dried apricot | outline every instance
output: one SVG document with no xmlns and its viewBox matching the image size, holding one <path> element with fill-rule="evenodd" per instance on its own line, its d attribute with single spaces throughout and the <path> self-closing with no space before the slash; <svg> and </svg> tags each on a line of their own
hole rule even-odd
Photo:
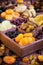
<svg viewBox="0 0 43 65">
<path fill-rule="evenodd" d="M 22 38 L 19 43 L 20 46 L 24 46 L 28 44 L 28 40 L 26 36 L 25 38 Z"/>
<path fill-rule="evenodd" d="M 25 57 L 21 60 L 25 63 L 26 63 L 30 60 L 26 57 Z"/>
<path fill-rule="evenodd" d="M 15 39 L 16 42 L 18 42 L 23 38 L 23 34 L 19 34 Z"/>
<path fill-rule="evenodd" d="M 13 12 L 13 10 L 12 9 L 8 9 L 4 12 L 6 12 L 6 14 L 12 14 Z"/>
<path fill-rule="evenodd" d="M 35 39 L 34 37 L 28 37 L 28 43 L 32 43 L 36 40 Z"/>
<path fill-rule="evenodd" d="M 16 0 L 17 3 L 23 3 L 23 0 Z"/>
<path fill-rule="evenodd" d="M 7 20 L 12 20 L 13 19 L 12 15 L 6 15 L 5 18 Z"/>
<path fill-rule="evenodd" d="M 22 36 L 27 37 L 32 37 L 34 35 L 31 33 L 26 33 Z"/>
<path fill-rule="evenodd" d="M 33 42 L 36 40 L 34 39 L 36 38 L 32 37 Z"/>
<path fill-rule="evenodd" d="M 17 12 L 13 12 L 12 14 L 13 18 L 16 18 L 20 16 L 21 15 Z"/>
<path fill-rule="evenodd" d="M 41 62 L 43 62 L 43 55 L 38 55 L 38 60 Z"/>
<path fill-rule="evenodd" d="M 7 13 L 3 12 L 1 13 L 1 17 L 5 18 L 6 14 Z"/>
<path fill-rule="evenodd" d="M 17 60 L 12 56 L 5 56 L 3 59 L 4 62 L 8 64 L 12 64 Z"/>
</svg>

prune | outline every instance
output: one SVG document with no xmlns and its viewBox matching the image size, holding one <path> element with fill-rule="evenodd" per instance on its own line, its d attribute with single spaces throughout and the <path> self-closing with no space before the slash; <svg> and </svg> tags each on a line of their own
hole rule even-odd
<svg viewBox="0 0 43 65">
<path fill-rule="evenodd" d="M 33 31 L 34 37 L 38 39 L 42 39 L 43 37 L 43 27 L 39 26 L 41 27 L 38 27 L 34 30 Z"/>
<path fill-rule="evenodd" d="M 16 30 L 12 30 L 14 31 L 9 31 L 5 33 L 8 37 L 13 38 L 14 38 L 20 33 Z"/>
<path fill-rule="evenodd" d="M 14 19 L 14 22 L 13 23 L 18 26 L 23 22 L 27 22 L 27 20 L 21 17 Z"/>
</svg>

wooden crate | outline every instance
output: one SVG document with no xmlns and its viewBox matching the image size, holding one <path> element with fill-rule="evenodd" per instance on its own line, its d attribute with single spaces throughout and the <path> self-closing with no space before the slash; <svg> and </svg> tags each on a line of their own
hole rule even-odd
<svg viewBox="0 0 43 65">
<path fill-rule="evenodd" d="M 0 35 L 1 39 L 1 40 L 6 46 L 7 47 L 19 56 L 22 57 L 27 55 L 33 52 L 35 52 L 35 51 L 40 49 L 43 48 L 43 39 L 41 39 L 37 41 L 36 41 L 33 43 L 29 45 L 21 47 L 14 41 L 6 35 L 4 34 L 6 33 L 0 32 L 1 37 Z"/>
</svg>

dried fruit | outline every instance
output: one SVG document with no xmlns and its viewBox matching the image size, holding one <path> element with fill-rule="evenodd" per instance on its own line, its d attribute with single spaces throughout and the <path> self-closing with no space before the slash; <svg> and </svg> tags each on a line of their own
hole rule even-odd
<svg viewBox="0 0 43 65">
<path fill-rule="evenodd" d="M 12 14 L 13 18 L 16 18 L 20 16 L 21 15 L 17 12 L 13 12 Z"/>
<path fill-rule="evenodd" d="M 33 60 L 33 55 L 30 55 L 29 58 L 30 61 Z"/>
<path fill-rule="evenodd" d="M 16 0 L 16 3 L 23 3 L 23 0 Z"/>
<path fill-rule="evenodd" d="M 31 33 L 26 33 L 22 36 L 27 37 L 32 37 L 34 35 Z"/>
<path fill-rule="evenodd" d="M 10 31 L 9 29 L 9 31 L 5 33 L 8 37 L 13 38 L 15 38 L 19 33 L 19 31 L 18 30 L 14 30 Z"/>
<path fill-rule="evenodd" d="M 33 54 L 29 56 L 29 60 L 32 61 L 33 59 L 37 59 L 37 56 L 34 54 Z"/>
<path fill-rule="evenodd" d="M 39 63 L 34 60 L 32 60 L 31 63 L 31 65 L 39 65 Z"/>
<path fill-rule="evenodd" d="M 27 20 L 21 17 L 17 17 L 19 18 L 15 18 L 13 24 L 18 25 L 16 26 L 22 25 L 20 24 L 27 21 Z"/>
<path fill-rule="evenodd" d="M 35 19 L 36 19 L 36 23 L 38 20 L 38 22 L 43 21 L 43 14 L 39 14 L 41 15 L 37 15 Z"/>
<path fill-rule="evenodd" d="M 25 57 L 21 60 L 25 63 L 26 63 L 30 60 L 26 57 Z"/>
<path fill-rule="evenodd" d="M 7 13 L 3 12 L 1 13 L 1 17 L 5 18 L 6 14 Z"/>
<path fill-rule="evenodd" d="M 8 64 L 12 64 L 17 60 L 12 56 L 5 56 L 3 59 L 4 62 Z"/>
<path fill-rule="evenodd" d="M 28 38 L 26 37 L 24 38 L 22 38 L 19 43 L 19 46 L 24 46 L 30 43 L 28 43 Z"/>
<path fill-rule="evenodd" d="M 12 20 L 13 16 L 12 18 L 12 15 L 6 15 L 5 18 L 7 20 Z"/>
<path fill-rule="evenodd" d="M 35 39 L 34 37 L 28 37 L 28 43 L 32 43 L 36 40 Z"/>
<path fill-rule="evenodd" d="M 19 4 L 16 8 L 15 6 L 15 11 L 21 13 L 25 11 L 27 7 L 25 7 L 27 6 L 23 4 Z"/>
<path fill-rule="evenodd" d="M 43 55 L 38 55 L 38 60 L 41 62 L 43 62 Z"/>
<path fill-rule="evenodd" d="M 27 33 L 30 32 L 30 28 L 28 27 L 26 30 Z"/>
<path fill-rule="evenodd" d="M 19 34 L 15 39 L 16 42 L 21 42 L 19 41 L 23 38 L 23 34 Z"/>
<path fill-rule="evenodd" d="M 13 10 L 12 9 L 8 9 L 4 12 L 6 12 L 6 14 L 12 14 L 13 12 Z"/>
<path fill-rule="evenodd" d="M 27 33 L 23 34 L 19 34 L 15 39 L 16 42 L 18 42 L 19 46 L 24 46 L 31 43 L 35 41 L 35 38 L 34 38 L 32 33 Z"/>
</svg>

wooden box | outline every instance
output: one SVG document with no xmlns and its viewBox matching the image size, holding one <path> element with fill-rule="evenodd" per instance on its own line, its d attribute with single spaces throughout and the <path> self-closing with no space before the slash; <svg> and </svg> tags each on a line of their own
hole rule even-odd
<svg viewBox="0 0 43 65">
<path fill-rule="evenodd" d="M 33 52 L 34 52 L 39 49 L 43 48 L 43 39 L 41 39 L 37 41 L 36 41 L 33 43 L 26 46 L 21 47 L 14 41 L 6 35 L 5 34 L 4 32 L 0 32 L 0 38 L 1 40 L 6 46 L 7 47 L 19 56 L 22 57 L 27 55 Z"/>
</svg>

